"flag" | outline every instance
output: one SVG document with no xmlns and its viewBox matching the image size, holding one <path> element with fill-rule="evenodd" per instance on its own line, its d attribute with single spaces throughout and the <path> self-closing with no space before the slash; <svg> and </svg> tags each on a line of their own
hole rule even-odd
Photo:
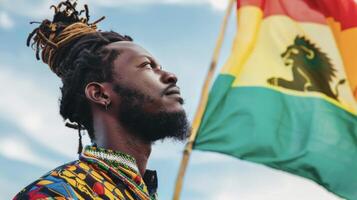
<svg viewBox="0 0 357 200">
<path fill-rule="evenodd" d="M 193 148 L 199 150 L 218 152 L 265 165 L 311 179 L 337 195 L 349 199 L 357 199 L 357 33 L 357 6 L 353 0 L 237 0 L 237 30 L 231 54 L 219 74 L 212 87 Z"/>
</svg>

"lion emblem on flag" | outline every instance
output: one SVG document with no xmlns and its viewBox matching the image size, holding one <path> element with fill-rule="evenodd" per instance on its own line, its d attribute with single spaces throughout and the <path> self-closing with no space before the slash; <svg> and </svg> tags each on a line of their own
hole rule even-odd
<svg viewBox="0 0 357 200">
<path fill-rule="evenodd" d="M 295 39 L 293 44 L 287 47 L 286 51 L 281 54 L 283 60 L 286 67 L 287 66 L 292 67 L 293 80 L 287 80 L 283 78 L 273 77 L 269 78 L 267 82 L 272 85 L 294 90 L 301 91 L 311 91 L 324 93 L 325 95 L 338 101 L 338 86 L 345 83 L 345 79 L 342 79 L 338 82 L 333 91 L 330 86 L 332 79 L 336 77 L 336 71 L 330 61 L 327 55 L 318 48 L 311 42 L 303 36 L 297 36 Z"/>
</svg>

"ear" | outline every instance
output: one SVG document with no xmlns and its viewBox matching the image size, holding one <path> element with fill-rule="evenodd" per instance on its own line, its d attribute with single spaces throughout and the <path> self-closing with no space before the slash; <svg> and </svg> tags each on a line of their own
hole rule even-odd
<svg viewBox="0 0 357 200">
<path fill-rule="evenodd" d="M 87 98 L 91 102 L 104 107 L 108 106 L 111 102 L 109 89 L 107 86 L 107 85 L 96 82 L 91 82 L 89 83 L 88 83 L 85 89 L 85 94 Z"/>
</svg>

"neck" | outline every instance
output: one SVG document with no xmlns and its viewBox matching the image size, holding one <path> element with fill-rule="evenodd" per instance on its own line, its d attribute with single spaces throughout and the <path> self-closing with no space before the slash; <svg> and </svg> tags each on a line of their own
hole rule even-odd
<svg viewBox="0 0 357 200">
<path fill-rule="evenodd" d="M 147 163 L 151 152 L 151 144 L 143 141 L 132 133 L 128 131 L 115 119 L 108 116 L 102 116 L 99 118 L 94 118 L 93 123 L 93 127 L 95 131 L 95 138 L 94 142 L 96 143 L 98 147 L 122 152 L 127 154 L 135 158 L 140 174 L 143 176 L 145 172 Z"/>
</svg>

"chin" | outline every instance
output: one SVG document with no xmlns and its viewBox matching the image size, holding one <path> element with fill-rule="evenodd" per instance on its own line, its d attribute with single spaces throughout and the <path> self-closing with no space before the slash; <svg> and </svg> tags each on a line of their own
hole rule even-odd
<svg viewBox="0 0 357 200">
<path fill-rule="evenodd" d="M 185 112 L 185 111 L 182 105 L 178 103 L 174 104 L 176 105 L 171 105 L 166 107 L 165 112 L 170 113 L 178 113 Z"/>
<path fill-rule="evenodd" d="M 179 112 L 184 112 L 183 103 L 184 105 L 184 101 L 181 97 L 177 97 L 175 98 L 171 98 L 167 99 L 166 103 L 165 101 L 165 105 L 164 107 L 166 112 L 174 113 Z"/>
</svg>

